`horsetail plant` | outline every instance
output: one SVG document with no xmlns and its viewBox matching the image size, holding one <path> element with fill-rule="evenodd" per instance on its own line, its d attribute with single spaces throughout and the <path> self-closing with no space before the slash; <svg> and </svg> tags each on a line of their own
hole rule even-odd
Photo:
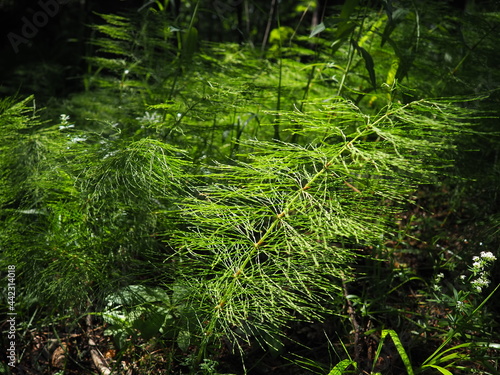
<svg viewBox="0 0 500 375">
<path fill-rule="evenodd" d="M 244 161 L 207 167 L 210 172 L 197 178 L 206 182 L 196 187 L 196 194 L 180 203 L 180 215 L 187 227 L 173 235 L 170 240 L 178 250 L 173 257 L 181 264 L 176 279 L 190 288 L 192 304 L 199 307 L 201 344 L 196 362 L 205 356 L 206 346 L 223 337 L 231 338 L 236 348 L 251 337 L 279 351 L 281 331 L 294 319 L 312 321 L 330 313 L 341 314 L 338 308 L 342 298 L 341 283 L 352 279 L 351 266 L 355 261 L 359 249 L 382 242 L 391 233 L 390 216 L 409 198 L 417 183 L 429 182 L 442 160 L 442 153 L 453 148 L 452 142 L 442 141 L 465 129 L 465 123 L 458 121 L 460 111 L 450 103 L 419 101 L 388 106 L 376 116 L 365 115 L 350 102 L 337 98 L 308 104 L 309 113 L 290 112 L 283 115 L 286 119 L 302 123 L 301 134 L 310 141 L 307 145 L 290 144 L 283 142 L 248 141 L 244 146 L 253 150 Z"/>
</svg>

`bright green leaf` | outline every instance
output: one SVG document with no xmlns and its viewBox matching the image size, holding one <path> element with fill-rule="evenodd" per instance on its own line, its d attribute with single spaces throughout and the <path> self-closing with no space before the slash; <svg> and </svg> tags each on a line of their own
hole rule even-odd
<svg viewBox="0 0 500 375">
<path fill-rule="evenodd" d="M 323 22 L 315 26 L 311 32 L 309 37 L 312 37 L 320 33 L 325 30 L 325 26 Z"/>
<path fill-rule="evenodd" d="M 434 365 L 430 365 L 427 367 L 431 367 L 436 369 L 442 373 L 444 375 L 453 375 L 453 373 L 446 369 L 440 366 Z"/>
<path fill-rule="evenodd" d="M 383 330 L 381 336 L 381 344 L 387 335 L 389 335 L 392 339 L 401 358 L 402 359 L 408 374 L 408 375 L 412 375 L 414 374 L 410 359 L 409 358 L 401 342 L 397 333 L 393 330 L 387 329 L 388 330 Z"/>
<path fill-rule="evenodd" d="M 344 359 L 335 366 L 328 374 L 329 375 L 340 375 L 344 374 L 344 370 L 351 365 L 355 366 L 353 367 L 357 367 L 357 366 L 356 362 L 348 359 Z"/>
<path fill-rule="evenodd" d="M 179 332 L 177 338 L 177 344 L 179 348 L 183 351 L 186 351 L 188 348 L 190 344 L 191 338 L 191 334 L 187 331 L 183 330 Z"/>
</svg>

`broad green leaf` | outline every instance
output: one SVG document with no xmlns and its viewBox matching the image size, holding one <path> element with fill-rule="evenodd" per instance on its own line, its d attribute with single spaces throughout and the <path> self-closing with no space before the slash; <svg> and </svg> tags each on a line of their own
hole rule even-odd
<svg viewBox="0 0 500 375">
<path fill-rule="evenodd" d="M 107 306 L 120 305 L 137 305 L 146 302 L 163 302 L 169 305 L 169 297 L 167 293 L 160 288 L 154 288 L 148 287 L 141 285 L 130 285 L 117 292 L 113 293 L 106 297 Z"/>
<path fill-rule="evenodd" d="M 387 74 L 386 83 L 388 85 L 391 87 L 394 84 L 396 77 L 397 72 L 399 68 L 399 60 L 397 59 L 393 59 L 391 66 Z"/>
<path fill-rule="evenodd" d="M 183 37 L 182 54 L 183 58 L 185 62 L 190 62 L 194 54 L 198 49 L 198 32 L 195 27 L 191 27 Z"/>
<path fill-rule="evenodd" d="M 392 0 L 382 0 L 382 3 L 385 9 L 388 16 L 389 20 L 392 20 L 392 15 L 393 11 L 392 4 Z"/>
<path fill-rule="evenodd" d="M 121 332 L 117 332 L 113 337 L 113 341 L 119 351 L 127 347 L 129 336 L 129 332 L 123 331 L 119 331 Z"/>
<path fill-rule="evenodd" d="M 147 340 L 157 335 L 160 330 L 166 323 L 173 324 L 173 316 L 166 312 L 161 309 L 155 310 L 155 306 L 153 306 L 149 309 L 144 311 L 138 318 L 134 320 L 133 324 L 133 328 L 137 329 L 141 334 L 142 337 Z"/>
<path fill-rule="evenodd" d="M 356 27 L 356 23 L 351 21 L 350 18 L 351 15 L 354 11 L 360 0 L 347 0 L 343 5 L 339 19 L 337 19 L 338 25 L 335 34 L 335 39 L 332 45 L 332 53 L 335 53 L 340 47 L 354 31 Z"/>
<path fill-rule="evenodd" d="M 376 77 L 374 67 L 374 61 L 371 55 L 364 48 L 359 46 L 357 42 L 353 40 L 352 43 L 354 47 L 361 55 L 365 62 L 365 66 L 369 74 L 371 84 L 376 90 Z"/>
<path fill-rule="evenodd" d="M 319 23 L 321 24 L 316 25 L 312 31 L 311 32 L 309 37 L 311 38 L 312 37 L 320 33 L 325 30 L 325 26 L 323 22 Z"/>
<path fill-rule="evenodd" d="M 384 46 L 385 42 L 388 41 L 390 36 L 400 22 L 405 18 L 408 13 L 408 9 L 397 9 L 396 11 L 392 12 L 387 11 L 388 15 L 388 21 L 384 29 L 382 36 L 381 42 L 381 46 Z"/>
<path fill-rule="evenodd" d="M 344 19 L 348 19 L 353 12 L 356 6 L 358 5 L 359 1 L 360 0 L 346 0 L 342 8 L 340 17 Z"/>
<path fill-rule="evenodd" d="M 285 26 L 281 26 L 281 27 L 273 29 L 270 34 L 269 41 L 270 43 L 275 44 L 282 44 L 286 41 L 289 40 L 294 33 L 294 31 L 291 27 Z"/>
<path fill-rule="evenodd" d="M 347 21 L 343 21 L 338 24 L 337 29 L 335 35 L 337 39 L 347 39 L 355 29 L 357 24 L 349 20 L 345 20 Z"/>
<path fill-rule="evenodd" d="M 335 33 L 335 39 L 331 45 L 332 49 L 332 53 L 335 53 L 348 38 L 354 31 L 356 27 L 355 23 L 349 20 L 339 23 L 339 24 Z"/>
<path fill-rule="evenodd" d="M 186 351 L 188 348 L 190 344 L 191 338 L 191 333 L 190 335 L 189 331 L 181 330 L 183 331 L 180 331 L 177 337 L 177 344 L 179 348 L 183 351 Z"/>
</svg>

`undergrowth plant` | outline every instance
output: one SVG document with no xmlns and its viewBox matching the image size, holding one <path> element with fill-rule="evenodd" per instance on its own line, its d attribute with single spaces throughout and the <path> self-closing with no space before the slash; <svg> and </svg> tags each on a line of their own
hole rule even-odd
<svg viewBox="0 0 500 375">
<path fill-rule="evenodd" d="M 470 335 L 463 343 L 453 344 L 458 336 L 466 334 L 466 327 L 499 288 L 499 284 L 479 304 L 474 310 L 464 313 L 464 305 L 469 302 L 462 302 L 454 307 L 461 315 L 453 322 L 455 316 L 452 312 L 449 318 L 451 326 L 445 335 L 445 339 L 438 348 L 421 363 L 414 363 L 404 346 L 400 337 L 397 332 L 391 329 L 383 329 L 380 334 L 380 339 L 373 360 L 370 374 L 376 375 L 383 374 L 375 370 L 387 338 L 390 337 L 403 363 L 405 371 L 409 375 L 424 373 L 433 373 L 437 371 L 441 374 L 448 375 L 465 372 L 470 372 L 466 364 L 472 364 L 479 361 L 492 373 L 496 373 L 495 365 L 489 364 L 496 357 L 490 353 L 500 350 L 500 344 L 489 341 L 474 341 Z M 351 373 L 350 368 L 358 368 L 358 363 L 351 358 L 338 362 L 330 371 L 328 375 L 339 375 Z M 476 288 L 473 282 L 471 287 Z"/>
</svg>

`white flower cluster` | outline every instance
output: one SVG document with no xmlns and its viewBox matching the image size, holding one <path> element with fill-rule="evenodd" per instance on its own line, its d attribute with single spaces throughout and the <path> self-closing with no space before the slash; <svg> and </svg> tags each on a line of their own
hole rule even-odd
<svg viewBox="0 0 500 375">
<path fill-rule="evenodd" d="M 477 278 L 471 281 L 472 287 L 479 293 L 486 287 L 490 284 L 490 280 L 488 278 L 488 272 L 484 269 L 491 263 L 497 259 L 492 252 L 488 252 L 482 251 L 479 256 L 475 256 L 472 258 L 473 262 L 471 270 L 475 278 L 477 275 Z"/>
<path fill-rule="evenodd" d="M 433 285 L 433 289 L 437 292 L 441 291 L 441 286 L 440 288 L 439 284 L 443 278 L 444 280 L 444 274 L 442 273 L 438 273 L 435 278 Z"/>
<path fill-rule="evenodd" d="M 70 118 L 70 116 L 65 114 L 61 114 L 60 117 L 61 123 L 63 124 L 67 124 Z"/>
<path fill-rule="evenodd" d="M 487 251 L 489 252 L 482 251 L 480 254 L 481 258 L 487 261 L 495 261 L 497 258 L 492 254 L 494 253 Z"/>
<path fill-rule="evenodd" d="M 136 121 L 137 119 L 140 123 L 147 124 L 154 124 L 161 123 L 163 119 L 161 115 L 156 112 L 151 112 L 146 111 L 143 117 L 136 117 Z"/>
<path fill-rule="evenodd" d="M 61 125 L 59 126 L 59 130 L 67 129 L 69 128 L 73 128 L 74 126 L 74 124 L 69 124 L 70 116 L 65 114 L 61 114 L 60 117 L 60 121 Z"/>
</svg>

